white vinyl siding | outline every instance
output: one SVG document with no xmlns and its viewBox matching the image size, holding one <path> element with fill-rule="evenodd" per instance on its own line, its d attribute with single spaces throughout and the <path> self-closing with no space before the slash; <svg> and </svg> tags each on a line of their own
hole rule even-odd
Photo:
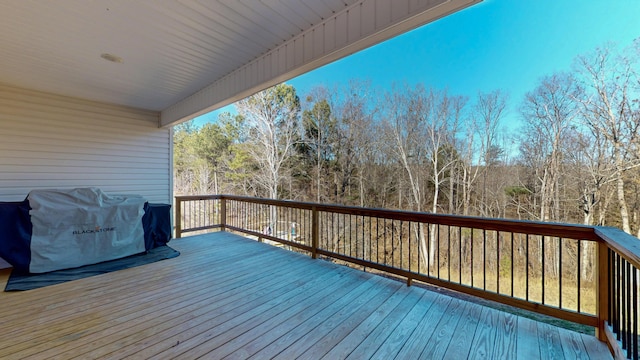
<svg viewBox="0 0 640 360">
<path fill-rule="evenodd" d="M 98 187 L 108 193 L 140 194 L 152 202 L 171 203 L 171 142 L 170 129 L 158 127 L 159 113 L 100 103 L 0 85 L 0 201 L 22 201 L 31 189 L 54 188 Z"/>
</svg>

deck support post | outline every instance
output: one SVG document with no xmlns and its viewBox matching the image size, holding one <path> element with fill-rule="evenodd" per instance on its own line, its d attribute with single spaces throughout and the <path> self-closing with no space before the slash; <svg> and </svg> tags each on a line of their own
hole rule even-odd
<svg viewBox="0 0 640 360">
<path fill-rule="evenodd" d="M 181 238 L 182 228 L 182 201 L 179 197 L 175 197 L 175 220 L 174 218 L 175 226 L 175 237 L 177 238 Z"/>
<path fill-rule="evenodd" d="M 596 328 L 596 337 L 602 341 L 607 342 L 607 338 L 605 330 L 609 309 L 609 272 L 610 270 L 608 262 L 608 247 L 604 241 L 597 242 L 596 262 L 598 266 L 597 277 L 596 313 L 596 315 L 598 324 Z"/>
<path fill-rule="evenodd" d="M 225 231 L 226 223 L 226 200 L 224 197 L 220 197 L 220 223 L 221 231 Z"/>
<path fill-rule="evenodd" d="M 314 207 L 312 207 L 312 258 L 315 259 L 317 258 L 317 252 L 319 240 L 319 218 L 317 209 L 314 205 Z"/>
</svg>

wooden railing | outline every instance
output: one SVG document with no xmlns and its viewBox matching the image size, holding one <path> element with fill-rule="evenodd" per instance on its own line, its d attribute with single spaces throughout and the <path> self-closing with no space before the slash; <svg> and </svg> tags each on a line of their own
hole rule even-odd
<svg viewBox="0 0 640 360">
<path fill-rule="evenodd" d="M 607 343 L 616 357 L 638 359 L 638 270 L 640 266 L 640 240 L 614 228 L 455 216 L 254 198 L 224 195 L 176 196 L 176 237 L 189 232 L 216 229 L 241 232 L 259 241 L 269 240 L 290 248 L 310 253 L 313 258 L 324 257 L 349 265 L 384 272 L 405 278 L 408 284 L 419 281 L 578 323 L 595 327 L 597 336 Z"/>
</svg>

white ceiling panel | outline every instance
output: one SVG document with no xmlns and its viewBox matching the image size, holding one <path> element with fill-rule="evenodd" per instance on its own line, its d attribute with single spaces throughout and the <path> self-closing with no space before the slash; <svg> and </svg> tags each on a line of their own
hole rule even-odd
<svg viewBox="0 0 640 360">
<path fill-rule="evenodd" d="M 179 1 L 143 1 L 121 0 L 99 1 L 74 0 L 38 1 L 4 0 L 0 2 L 0 82 L 44 91 L 155 110 L 162 110 L 263 54 L 301 32 L 300 22 L 322 16 L 330 16 L 355 0 L 331 2 L 317 1 L 321 5 L 312 9 L 297 1 L 244 1 L 230 0 L 208 1 L 189 0 Z M 123 63 L 110 63 L 99 57 L 103 52 L 122 57 Z M 305 17 L 297 23 L 288 20 L 287 14 L 294 8 Z M 320 8 L 325 13 L 317 14 Z"/>
<path fill-rule="evenodd" d="M 333 24 L 340 15 L 355 11 L 367 3 L 369 9 L 391 9 L 391 0 L 96 0 L 0 0 L 0 83 L 63 95 L 163 112 L 163 125 L 170 125 L 261 88 L 334 60 L 348 53 L 336 55 L 339 49 L 323 52 L 326 34 L 336 32 L 335 26 L 321 34 L 317 30 Z M 393 23 L 376 26 L 375 19 L 358 19 L 366 24 L 349 24 L 359 32 L 348 37 L 356 42 L 375 35 L 427 12 L 433 12 L 411 26 L 416 26 L 467 6 L 480 0 L 393 0 L 410 8 L 409 4 L 420 3 L 420 11 L 404 14 Z M 121 63 L 110 62 L 100 57 L 104 53 L 123 59 Z M 285 54 L 294 54 L 294 62 L 280 58 Z M 243 80 L 230 79 L 235 74 L 241 74 Z M 324 44 L 309 43 L 313 39 Z M 373 45 L 370 40 L 362 46 Z"/>
</svg>

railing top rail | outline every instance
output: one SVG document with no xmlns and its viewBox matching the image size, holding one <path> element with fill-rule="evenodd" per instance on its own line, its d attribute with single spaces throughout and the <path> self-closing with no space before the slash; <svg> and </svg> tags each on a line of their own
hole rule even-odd
<svg viewBox="0 0 640 360">
<path fill-rule="evenodd" d="M 493 219 L 478 217 L 437 214 L 410 211 L 366 208 L 351 206 L 324 204 L 286 200 L 279 200 L 231 195 L 191 195 L 189 196 L 176 196 L 177 199 L 186 200 L 225 199 L 254 203 L 310 210 L 315 209 L 320 211 L 389 219 L 455 226 L 488 230 L 558 237 L 584 240 L 599 241 L 598 237 L 594 231 L 594 227 L 575 224 L 549 223 L 504 219 Z"/>
<path fill-rule="evenodd" d="M 219 199 L 224 195 L 177 195 L 174 197 L 178 200 L 186 201 L 193 200 L 204 200 L 215 199 Z"/>
<path fill-rule="evenodd" d="M 622 256 L 636 268 L 640 269 L 640 241 L 635 237 L 617 228 L 611 227 L 598 226 L 594 228 L 596 234 L 602 242 L 603 242 L 611 249 Z"/>
</svg>

